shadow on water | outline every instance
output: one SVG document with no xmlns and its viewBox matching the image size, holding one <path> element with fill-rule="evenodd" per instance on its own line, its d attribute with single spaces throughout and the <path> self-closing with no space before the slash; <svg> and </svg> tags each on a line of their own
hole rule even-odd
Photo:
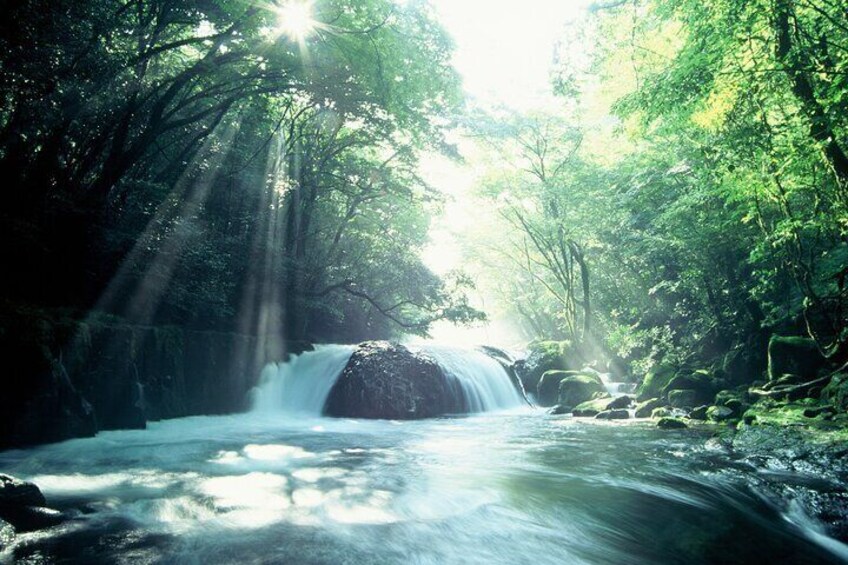
<svg viewBox="0 0 848 565">
<path fill-rule="evenodd" d="M 46 562 L 211 563 L 768 563 L 844 563 L 844 546 L 797 519 L 761 492 L 753 470 L 719 450 L 709 450 L 697 432 L 664 433 L 643 425 L 597 425 L 525 411 L 415 422 L 384 422 L 303 418 L 285 420 L 267 415 L 187 419 L 156 423 L 146 432 L 110 432 L 94 438 L 0 454 L 0 468 L 40 483 L 50 502 L 78 515 L 75 519 L 55 529 L 21 536 L 4 558 Z"/>
</svg>

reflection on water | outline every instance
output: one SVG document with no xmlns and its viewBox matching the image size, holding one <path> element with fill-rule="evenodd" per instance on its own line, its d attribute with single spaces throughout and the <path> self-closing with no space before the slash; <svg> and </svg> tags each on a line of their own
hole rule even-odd
<svg viewBox="0 0 848 565">
<path fill-rule="evenodd" d="M 77 513 L 77 518 L 51 531 L 22 535 L 5 556 L 104 562 L 487 563 L 834 563 L 846 558 L 846 546 L 827 536 L 825 529 L 789 501 L 772 502 L 753 486 L 752 471 L 735 464 L 693 432 L 660 432 L 645 424 L 597 425 L 525 411 L 418 422 L 383 422 L 319 419 L 286 420 L 270 414 L 176 420 L 153 424 L 148 431 L 108 432 L 94 438 L 0 454 L 0 470 L 36 481 L 52 504 Z"/>
</svg>

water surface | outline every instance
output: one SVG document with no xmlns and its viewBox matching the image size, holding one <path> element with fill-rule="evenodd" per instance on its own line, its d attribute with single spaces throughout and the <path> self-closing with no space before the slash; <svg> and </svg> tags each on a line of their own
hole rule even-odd
<svg viewBox="0 0 848 565">
<path fill-rule="evenodd" d="M 823 529 L 786 501 L 775 501 L 753 487 L 756 471 L 732 461 L 723 449 L 705 441 L 710 434 L 690 430 L 663 432 L 646 423 L 597 423 L 550 416 L 529 409 L 416 422 L 338 420 L 260 412 L 238 416 L 189 418 L 150 424 L 147 431 L 119 431 L 32 449 L 0 453 L 0 469 L 39 483 L 52 506 L 83 510 L 76 519 L 54 530 L 20 536 L 12 554 L 47 561 L 161 563 L 538 563 L 843 563 L 846 547 L 822 534 Z"/>
</svg>

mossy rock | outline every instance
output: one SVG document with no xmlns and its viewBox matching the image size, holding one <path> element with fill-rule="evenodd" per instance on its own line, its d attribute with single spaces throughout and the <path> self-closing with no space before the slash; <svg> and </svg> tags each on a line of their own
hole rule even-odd
<svg viewBox="0 0 848 565">
<path fill-rule="evenodd" d="M 597 374 L 587 373 L 573 373 L 573 372 L 560 380 L 558 386 L 558 396 L 555 403 L 568 407 L 574 407 L 585 401 L 601 396 L 608 398 L 609 396 L 602 381 Z"/>
<path fill-rule="evenodd" d="M 848 374 L 844 373 L 840 373 L 833 376 L 827 386 L 822 390 L 821 399 L 833 405 L 836 410 L 840 412 L 848 412 Z"/>
<path fill-rule="evenodd" d="M 651 418 L 656 419 L 668 418 L 673 416 L 673 412 L 670 408 L 666 407 L 659 407 L 654 409 L 651 413 Z"/>
<path fill-rule="evenodd" d="M 637 401 L 642 401 L 661 396 L 661 392 L 675 376 L 677 369 L 669 365 L 658 365 L 646 374 L 637 392 Z"/>
<path fill-rule="evenodd" d="M 612 410 L 606 410 L 599 413 L 595 416 L 596 419 L 607 420 L 616 420 L 629 419 L 630 417 L 629 411 L 625 409 L 614 409 Z"/>
<path fill-rule="evenodd" d="M 775 336 L 770 339 L 768 347 L 768 372 L 769 380 L 774 381 L 786 374 L 793 374 L 799 376 L 806 381 L 815 379 L 821 369 L 825 366 L 826 360 L 821 354 L 814 340 L 806 337 L 790 336 Z"/>
<path fill-rule="evenodd" d="M 570 341 L 536 341 L 528 345 L 528 356 L 520 366 L 519 375 L 526 391 L 536 391 L 542 377 L 546 372 L 554 370 L 578 370 L 583 364 L 576 352 L 574 347 Z"/>
<path fill-rule="evenodd" d="M 734 413 L 732 409 L 725 406 L 712 406 L 707 409 L 706 413 L 707 419 L 718 422 L 727 421 L 734 417 Z"/>
<path fill-rule="evenodd" d="M 609 404 L 608 407 L 609 410 L 618 409 L 625 409 L 630 408 L 633 403 L 633 398 L 627 395 L 623 395 L 613 399 Z"/>
<path fill-rule="evenodd" d="M 638 418 L 644 418 L 651 417 L 654 410 L 664 405 L 664 401 L 659 398 L 653 398 L 637 403 L 635 415 Z"/>
<path fill-rule="evenodd" d="M 669 391 L 668 396 L 669 405 L 675 408 L 693 408 L 696 404 L 696 398 L 697 394 L 696 391 L 689 389 L 685 389 L 681 390 L 673 390 Z"/>
<path fill-rule="evenodd" d="M 659 419 L 657 423 L 658 428 L 667 430 L 674 429 L 684 429 L 688 427 L 686 423 L 682 420 L 678 418 L 670 417 L 664 417 Z"/>
<path fill-rule="evenodd" d="M 687 375 L 679 374 L 675 376 L 662 388 L 660 396 L 671 400 L 671 391 L 680 391 L 685 390 L 692 391 L 692 397 L 687 396 L 686 400 L 690 402 L 689 407 L 712 402 L 715 395 L 722 387 L 724 383 L 719 376 L 714 373 L 707 370 L 697 370 Z"/>
<path fill-rule="evenodd" d="M 544 373 L 538 383 L 534 391 L 536 398 L 536 402 L 541 406 L 554 406 L 557 402 L 560 382 L 567 377 L 579 374 L 575 371 L 551 370 Z"/>
<path fill-rule="evenodd" d="M 746 388 L 741 390 L 724 390 L 716 394 L 714 405 L 729 408 L 732 412 L 734 417 L 741 417 L 751 404 L 752 400 Z"/>
<path fill-rule="evenodd" d="M 572 412 L 575 417 L 593 417 L 604 411 L 608 411 L 611 400 L 609 398 L 600 398 L 586 401 L 579 404 L 573 408 Z"/>
<path fill-rule="evenodd" d="M 693 409 L 689 414 L 689 419 L 703 420 L 707 420 L 707 411 L 710 406 L 708 405 L 703 405 Z"/>
</svg>

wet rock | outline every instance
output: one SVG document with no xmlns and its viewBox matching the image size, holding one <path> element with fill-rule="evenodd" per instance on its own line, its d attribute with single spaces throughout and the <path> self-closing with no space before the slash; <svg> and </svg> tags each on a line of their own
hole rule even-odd
<svg viewBox="0 0 848 565">
<path fill-rule="evenodd" d="M 586 401 L 579 404 L 572 409 L 572 412 L 575 417 L 593 417 L 602 412 L 608 409 L 609 399 L 607 398 L 599 398 Z"/>
<path fill-rule="evenodd" d="M 686 423 L 678 418 L 668 417 L 664 417 L 659 419 L 657 423 L 658 428 L 667 430 L 672 429 L 684 429 L 688 427 Z"/>
<path fill-rule="evenodd" d="M 558 403 L 567 407 L 574 407 L 593 398 L 610 398 L 600 378 L 597 374 L 586 372 L 571 372 L 563 378 L 559 380 L 558 391 Z"/>
<path fill-rule="evenodd" d="M 661 407 L 664 403 L 660 398 L 652 398 L 638 403 L 637 402 L 635 416 L 638 418 L 644 418 L 651 417 L 653 411 L 657 408 Z"/>
<path fill-rule="evenodd" d="M 671 390 L 668 394 L 668 400 L 670 405 L 675 408 L 690 408 L 696 405 L 696 391 L 689 389 L 685 389 L 681 390 Z"/>
<path fill-rule="evenodd" d="M 552 370 L 544 373 L 539 381 L 535 390 L 536 398 L 537 403 L 541 406 L 552 406 L 557 404 L 558 394 L 560 382 L 566 377 L 577 373 L 572 371 Z"/>
<path fill-rule="evenodd" d="M 435 361 L 424 354 L 413 352 L 401 345 L 384 342 L 367 342 L 360 345 L 354 353 L 331 391 L 324 406 L 324 414 L 328 416 L 377 419 L 418 419 L 468 412 L 468 405 L 458 381 L 445 373 Z"/>
<path fill-rule="evenodd" d="M 775 336 L 771 337 L 768 346 L 768 370 L 769 380 L 774 381 L 787 374 L 797 375 L 806 381 L 815 379 L 820 369 L 824 367 L 826 360 L 821 354 L 814 340 L 805 337 L 789 336 Z"/>
<path fill-rule="evenodd" d="M 703 405 L 696 408 L 691 411 L 689 415 L 691 419 L 703 420 L 707 420 L 707 411 L 710 406 L 708 405 Z"/>
<path fill-rule="evenodd" d="M 686 400 L 692 402 L 686 407 L 691 407 L 712 402 L 715 395 L 721 388 L 722 383 L 718 377 L 709 371 L 703 370 L 698 370 L 688 374 L 679 374 L 672 379 L 662 390 L 660 396 L 670 399 L 672 391 L 681 390 L 690 390 L 695 397 Z"/>
<path fill-rule="evenodd" d="M 608 410 L 598 413 L 595 417 L 596 419 L 609 420 L 614 420 L 629 419 L 630 415 L 628 410 L 624 409 L 616 409 L 614 410 Z"/>
<path fill-rule="evenodd" d="M 548 410 L 547 413 L 553 415 L 562 415 L 567 414 L 571 412 L 571 410 L 561 405 L 556 405 Z"/>
<path fill-rule="evenodd" d="M 671 380 L 675 377 L 676 371 L 674 367 L 667 365 L 659 365 L 646 374 L 638 390 L 637 401 L 641 402 L 653 398 L 661 396 L 661 392 Z"/>
<path fill-rule="evenodd" d="M 654 409 L 651 413 L 651 418 L 656 419 L 666 418 L 673 416 L 673 412 L 670 408 L 666 407 L 660 407 Z"/>
<path fill-rule="evenodd" d="M 35 531 L 52 527 L 64 522 L 66 518 L 62 513 L 54 509 L 44 507 L 26 506 L 24 507 L 12 507 L 0 509 L 0 518 L 10 523 L 18 533 Z"/>
<path fill-rule="evenodd" d="M 55 510 L 45 507 L 46 501 L 43 495 L 36 485 L 7 475 L 0 475 L 0 520 L 12 525 L 17 532 L 25 532 L 48 528 L 64 521 L 63 514 Z"/>
<path fill-rule="evenodd" d="M 616 398 L 610 402 L 607 406 L 607 410 L 621 409 L 625 409 L 630 407 L 633 401 L 632 397 L 625 395 Z"/>
<path fill-rule="evenodd" d="M 720 422 L 729 420 L 734 417 L 733 410 L 725 406 L 712 406 L 707 409 L 706 415 L 708 419 L 713 421 Z"/>
<path fill-rule="evenodd" d="M 542 377 L 547 372 L 553 370 L 575 370 L 580 368 L 583 364 L 571 343 L 567 341 L 538 341 L 529 344 L 529 353 L 525 361 L 517 365 L 516 369 L 526 391 L 535 392 Z"/>
<path fill-rule="evenodd" d="M 46 500 L 38 487 L 33 483 L 21 480 L 5 474 L 0 474 L 0 507 L 5 506 L 46 506 Z"/>
</svg>

